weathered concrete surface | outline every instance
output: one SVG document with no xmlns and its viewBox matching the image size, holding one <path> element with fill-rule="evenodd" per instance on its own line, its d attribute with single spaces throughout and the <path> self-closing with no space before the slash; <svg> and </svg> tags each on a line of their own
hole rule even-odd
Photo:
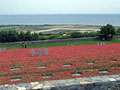
<svg viewBox="0 0 120 90">
<path fill-rule="evenodd" d="M 47 81 L 41 82 L 37 82 L 25 83 L 13 85 L 0 85 L 0 90 L 120 90 L 120 74 L 116 75 L 112 75 L 102 76 L 89 77 L 81 78 L 72 79 L 60 80 Z"/>
</svg>

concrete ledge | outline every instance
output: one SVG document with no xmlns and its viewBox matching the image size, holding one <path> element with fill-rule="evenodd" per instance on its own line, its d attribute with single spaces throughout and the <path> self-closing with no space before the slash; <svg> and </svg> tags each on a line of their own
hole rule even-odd
<svg viewBox="0 0 120 90">
<path fill-rule="evenodd" d="M 42 90 L 120 90 L 120 74 L 116 75 L 112 75 L 98 76 L 92 77 L 78 78 L 74 79 L 58 80 L 47 81 L 41 82 L 36 82 L 26 83 L 10 85 L 0 85 L 0 90 L 39 90 L 37 89 Z"/>
</svg>

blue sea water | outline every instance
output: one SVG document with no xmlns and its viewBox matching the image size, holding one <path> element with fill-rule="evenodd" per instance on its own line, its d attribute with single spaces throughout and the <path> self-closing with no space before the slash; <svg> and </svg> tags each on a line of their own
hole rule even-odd
<svg viewBox="0 0 120 90">
<path fill-rule="evenodd" d="M 73 24 L 88 25 L 102 25 L 111 24 L 116 26 L 120 26 L 120 14 L 65 14 L 67 15 L 61 14 L 62 15 L 58 14 L 52 14 L 50 15 L 0 15 L 0 25 L 36 25 L 51 24 Z"/>
</svg>

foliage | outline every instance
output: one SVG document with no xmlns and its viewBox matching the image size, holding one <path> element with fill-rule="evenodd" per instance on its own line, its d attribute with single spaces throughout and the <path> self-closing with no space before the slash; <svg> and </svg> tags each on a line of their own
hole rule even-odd
<svg viewBox="0 0 120 90">
<path fill-rule="evenodd" d="M 82 37 L 81 33 L 79 32 L 74 32 L 70 33 L 71 37 L 72 38 L 78 38 Z"/>
<path fill-rule="evenodd" d="M 61 39 L 74 38 L 89 37 L 95 37 L 100 36 L 101 39 L 109 40 L 113 39 L 112 38 L 114 34 L 115 36 L 115 29 L 112 25 L 108 24 L 107 25 L 102 27 L 100 32 L 73 32 L 59 33 L 55 34 L 47 33 L 49 34 L 37 33 L 32 33 L 29 31 L 25 32 L 21 31 L 9 30 L 1 30 L 0 33 L 0 42 L 4 43 L 5 42 L 10 42 L 25 41 L 40 40 L 44 40 L 57 39 Z M 120 28 L 116 30 L 116 33 L 119 34 L 120 34 Z"/>
<path fill-rule="evenodd" d="M 119 27 L 116 31 L 117 34 L 120 34 L 120 29 Z"/>
<path fill-rule="evenodd" d="M 25 41 L 39 40 L 43 40 L 56 39 L 60 39 L 75 38 L 86 37 L 90 37 L 91 36 L 92 37 L 97 36 L 97 32 L 93 32 L 89 33 L 85 32 L 86 33 L 74 32 L 70 32 L 66 34 L 46 34 L 36 33 L 32 33 L 29 31 L 25 32 L 21 31 L 20 32 L 13 30 L 8 30 L 4 31 L 0 31 L 0 42 L 3 42 L 1 43 L 6 42 L 10 42 Z"/>
<path fill-rule="evenodd" d="M 21 32 L 18 32 L 14 30 L 10 30 L 8 31 L 0 31 L 0 42 L 14 42 L 21 41 L 25 41 L 38 40 L 38 36 L 40 36 L 36 33 L 32 33 L 29 31 L 25 32 L 19 31 Z"/>
<path fill-rule="evenodd" d="M 113 26 L 109 24 L 108 24 L 105 26 L 101 27 L 101 32 L 100 30 L 101 38 L 101 39 L 105 40 L 109 40 L 113 39 L 113 35 L 115 35 L 115 30 L 114 26 Z"/>
</svg>

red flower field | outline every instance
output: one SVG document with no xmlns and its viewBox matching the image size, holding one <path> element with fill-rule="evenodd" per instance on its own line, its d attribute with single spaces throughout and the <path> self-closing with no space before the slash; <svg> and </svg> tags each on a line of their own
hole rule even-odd
<svg viewBox="0 0 120 90">
<path fill-rule="evenodd" d="M 0 84 L 10 84 L 25 83 L 37 81 L 53 80 L 66 79 L 84 77 L 89 77 L 94 76 L 105 75 L 120 74 L 120 44 L 118 43 L 116 44 L 107 44 L 102 46 L 100 45 L 83 45 L 73 46 L 53 47 L 48 47 L 49 51 L 49 52 L 48 56 L 44 56 L 44 53 L 42 56 L 38 56 L 37 52 L 38 48 L 35 48 L 36 52 L 36 54 L 33 58 L 30 53 L 31 51 L 30 47 L 29 49 L 21 49 L 7 50 L 5 53 L 4 51 L 0 52 Z M 43 50 L 46 48 L 40 48 Z"/>
</svg>

